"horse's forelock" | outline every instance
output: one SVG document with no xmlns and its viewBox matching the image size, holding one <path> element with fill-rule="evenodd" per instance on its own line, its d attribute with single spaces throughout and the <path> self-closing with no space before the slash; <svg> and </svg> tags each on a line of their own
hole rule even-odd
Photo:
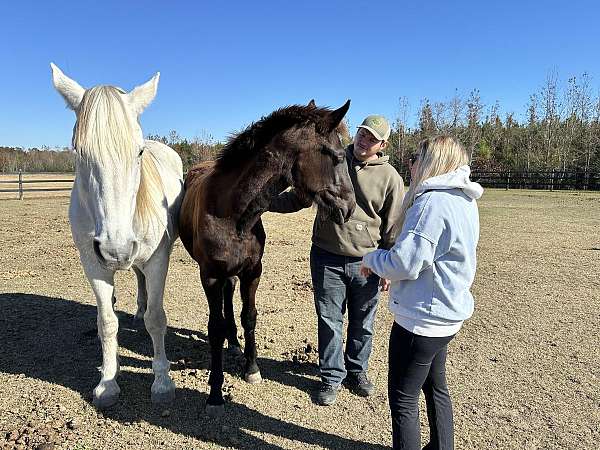
<svg viewBox="0 0 600 450">
<path fill-rule="evenodd" d="M 133 124 L 127 111 L 126 106 L 120 94 L 121 90 L 111 86 L 96 86 L 86 91 L 78 109 L 77 120 L 73 135 L 73 146 L 78 154 L 88 161 L 103 165 L 112 164 L 121 164 L 128 168 L 136 156 L 136 124 Z"/>
</svg>

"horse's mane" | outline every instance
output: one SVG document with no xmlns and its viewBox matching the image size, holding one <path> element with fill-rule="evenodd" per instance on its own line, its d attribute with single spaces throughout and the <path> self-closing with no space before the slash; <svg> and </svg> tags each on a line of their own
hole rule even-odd
<svg viewBox="0 0 600 450">
<path fill-rule="evenodd" d="M 324 132 L 326 126 L 324 118 L 331 110 L 327 108 L 319 108 L 314 106 L 298 105 L 293 105 L 276 110 L 269 115 L 250 125 L 243 131 L 231 137 L 217 158 L 217 167 L 222 168 L 233 168 L 237 167 L 263 147 L 278 133 L 293 127 L 302 127 L 313 123 L 318 132 Z M 343 122 L 338 127 L 339 132 L 347 134 L 347 130 Z"/>
<path fill-rule="evenodd" d="M 122 166 L 127 170 L 138 156 L 139 149 L 135 147 L 135 129 L 129 118 L 125 105 L 121 96 L 124 92 L 118 88 L 111 86 L 96 86 L 86 91 L 78 109 L 78 116 L 73 135 L 72 143 L 75 150 L 83 160 L 90 164 L 97 164 L 103 167 Z M 135 220 L 142 230 L 146 230 L 149 224 L 157 220 L 160 214 L 164 193 L 162 181 L 158 170 L 156 158 L 149 152 L 144 152 L 141 164 L 140 186 L 137 193 L 136 202 Z"/>
</svg>

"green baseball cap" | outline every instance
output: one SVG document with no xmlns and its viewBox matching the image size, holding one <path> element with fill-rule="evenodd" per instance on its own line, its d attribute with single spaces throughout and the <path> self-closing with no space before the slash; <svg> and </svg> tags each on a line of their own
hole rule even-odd
<svg viewBox="0 0 600 450">
<path fill-rule="evenodd" d="M 389 124 L 387 120 L 383 116 L 379 115 L 370 115 L 364 119 L 364 121 L 356 128 L 363 128 L 367 130 L 373 134 L 377 139 L 383 141 L 387 141 L 391 133 L 391 129 Z"/>
</svg>

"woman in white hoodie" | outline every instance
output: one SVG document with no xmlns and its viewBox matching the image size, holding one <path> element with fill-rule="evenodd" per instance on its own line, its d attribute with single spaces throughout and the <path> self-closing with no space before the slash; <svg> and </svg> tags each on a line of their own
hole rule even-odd
<svg viewBox="0 0 600 450">
<path fill-rule="evenodd" d="M 420 391 L 424 390 L 430 429 L 430 441 L 424 449 L 454 449 L 452 406 L 446 382 L 445 369 L 447 345 L 473 312 L 473 298 L 470 292 L 476 269 L 476 250 L 479 234 L 479 219 L 476 201 L 484 192 L 479 184 L 469 181 L 468 156 L 463 146 L 452 136 L 439 136 L 421 142 L 418 150 L 411 161 L 411 185 L 405 197 L 400 218 L 402 230 L 391 250 L 377 250 L 364 256 L 362 270 L 364 274 L 374 273 L 391 281 L 390 307 L 395 319 L 390 336 L 388 390 L 393 432 L 393 449 L 420 450 L 419 408 L 418 403 Z"/>
</svg>

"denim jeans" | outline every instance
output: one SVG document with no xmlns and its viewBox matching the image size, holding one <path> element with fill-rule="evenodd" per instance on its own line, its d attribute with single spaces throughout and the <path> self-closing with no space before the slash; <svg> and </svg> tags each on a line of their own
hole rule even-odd
<svg viewBox="0 0 600 450">
<path fill-rule="evenodd" d="M 374 274 L 366 278 L 360 274 L 361 257 L 350 257 L 333 254 L 313 245 L 310 254 L 310 261 L 316 311 L 318 319 L 318 337 L 319 365 L 322 382 L 338 387 L 349 373 L 356 374 L 367 371 L 369 358 L 372 349 L 373 327 L 379 295 L 379 277 Z M 346 308 L 348 312 L 347 337 L 345 351 L 343 349 L 343 325 Z"/>
<path fill-rule="evenodd" d="M 388 395 L 392 420 L 393 442 L 393 449 L 414 450 L 421 450 L 419 414 L 419 394 L 422 389 L 425 396 L 430 432 L 430 441 L 424 449 L 431 450 L 454 450 L 452 405 L 446 381 L 445 368 L 447 345 L 454 336 L 444 337 L 426 337 L 413 334 L 394 322 L 390 336 L 389 349 Z"/>
</svg>

